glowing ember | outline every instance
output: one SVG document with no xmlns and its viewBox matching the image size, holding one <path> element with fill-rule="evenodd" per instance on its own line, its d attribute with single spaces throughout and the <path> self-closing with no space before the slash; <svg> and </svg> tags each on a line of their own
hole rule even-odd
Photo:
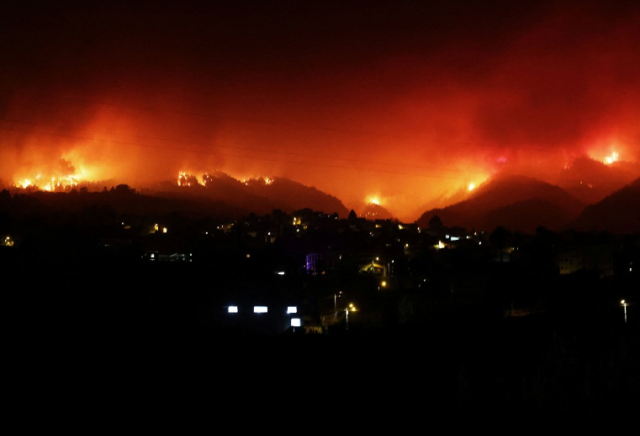
<svg viewBox="0 0 640 436">
<path fill-rule="evenodd" d="M 178 182 L 177 182 L 179 186 L 190 186 L 189 179 L 188 181 L 189 178 L 188 174 L 184 172 L 179 172 Z"/>
<path fill-rule="evenodd" d="M 29 179 L 23 179 L 25 180 L 15 182 L 15 185 L 16 187 L 24 189 L 29 187 L 32 186 L 32 181 Z"/>
<path fill-rule="evenodd" d="M 179 172 L 178 182 L 177 182 L 179 186 L 183 187 L 196 186 L 200 184 L 202 184 L 198 181 L 197 177 L 183 171 Z"/>
<path fill-rule="evenodd" d="M 186 171 L 180 171 L 179 173 L 177 182 L 178 186 L 185 187 L 198 186 L 196 185 L 206 186 L 212 183 L 214 180 L 223 178 L 237 181 L 247 186 L 255 183 L 267 185 L 270 185 L 274 183 L 275 179 L 270 177 L 262 177 L 262 176 L 247 178 L 246 177 L 240 178 L 235 177 L 228 174 L 216 171 L 211 173 L 204 173 L 201 178 L 198 177 Z"/>
<path fill-rule="evenodd" d="M 616 153 L 615 151 L 611 153 L 611 155 L 605 157 L 604 162 L 605 164 L 609 165 L 617 161 L 618 161 L 619 156 L 617 152 Z"/>
<path fill-rule="evenodd" d="M 33 179 L 29 178 L 14 182 L 14 186 L 18 188 L 25 189 L 29 188 L 40 189 L 50 192 L 63 191 L 77 187 L 79 182 L 79 176 L 75 175 L 70 175 L 62 177 L 51 177 L 50 181 L 45 183 L 40 174 Z"/>
<path fill-rule="evenodd" d="M 61 177 L 57 178 L 53 177 L 49 183 L 44 186 L 44 190 L 51 192 L 51 191 L 64 190 L 74 187 L 78 186 L 77 176 L 70 175 L 66 177 Z"/>
</svg>

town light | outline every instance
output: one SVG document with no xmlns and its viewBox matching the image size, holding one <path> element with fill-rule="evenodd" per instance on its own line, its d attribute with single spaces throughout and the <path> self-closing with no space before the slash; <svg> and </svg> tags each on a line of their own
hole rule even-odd
<svg viewBox="0 0 640 436">
<path fill-rule="evenodd" d="M 335 293 L 333 294 L 334 306 L 334 318 L 337 318 L 338 314 L 337 307 L 337 298 L 341 296 L 342 295 L 342 291 L 337 292 L 339 293 Z"/>
<path fill-rule="evenodd" d="M 357 310 L 353 303 L 350 303 L 348 307 L 345 310 L 346 329 L 347 331 L 348 329 L 348 318 L 350 310 L 352 312 L 358 311 Z"/>
</svg>

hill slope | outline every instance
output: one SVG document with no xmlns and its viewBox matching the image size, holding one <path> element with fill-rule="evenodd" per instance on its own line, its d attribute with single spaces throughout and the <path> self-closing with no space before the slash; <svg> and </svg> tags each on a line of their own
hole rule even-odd
<svg viewBox="0 0 640 436">
<path fill-rule="evenodd" d="M 449 227 L 455 226 L 478 229 L 491 230 L 500 225 L 515 231 L 532 232 L 540 225 L 555 230 L 563 228 L 576 218 L 585 206 L 585 203 L 577 199 L 559 187 L 525 176 L 502 176 L 491 180 L 478 188 L 471 198 L 446 207 L 427 211 L 417 221 L 418 225 L 426 228 L 432 216 L 438 215 L 444 224 Z"/>
<path fill-rule="evenodd" d="M 639 178 L 595 204 L 586 207 L 576 220 L 574 224 L 575 228 L 582 230 L 607 231 L 614 233 L 633 233 L 640 232 L 640 178 Z"/>
<path fill-rule="evenodd" d="M 560 187 L 572 195 L 588 204 L 593 204 L 600 201 L 610 194 L 622 188 L 640 176 L 640 168 L 636 165 L 625 162 L 615 162 L 609 165 L 602 164 L 604 163 L 585 157 L 577 159 L 566 169 L 562 173 L 556 183 Z"/>
<path fill-rule="evenodd" d="M 279 209 L 287 213 L 306 208 L 331 214 L 336 213 L 341 217 L 346 217 L 349 211 L 339 199 L 314 187 L 310 187 L 286 178 L 278 178 L 266 180 L 261 178 L 240 181 L 220 171 L 204 175 L 204 184 L 200 184 L 193 176 L 185 178 L 186 183 L 180 186 L 173 182 L 163 182 L 143 191 L 150 195 L 177 198 L 186 198 L 196 201 L 215 201 L 233 208 L 260 215 L 270 213 L 275 209 Z"/>
</svg>

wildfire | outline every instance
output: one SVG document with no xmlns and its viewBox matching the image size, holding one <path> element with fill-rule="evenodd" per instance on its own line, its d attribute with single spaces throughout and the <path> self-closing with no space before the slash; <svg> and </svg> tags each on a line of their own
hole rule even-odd
<svg viewBox="0 0 640 436">
<path fill-rule="evenodd" d="M 198 177 L 186 171 L 180 171 L 178 175 L 177 184 L 182 187 L 188 187 L 200 185 L 206 186 L 216 179 L 222 178 L 226 178 L 237 181 L 247 186 L 253 183 L 264 183 L 264 185 L 270 185 L 274 183 L 276 179 L 269 177 L 252 177 L 248 178 L 244 177 L 240 178 L 218 172 L 208 173 L 204 173 L 200 179 Z"/>
<path fill-rule="evenodd" d="M 25 180 L 15 182 L 15 186 L 19 188 L 25 189 L 32 186 L 33 184 L 33 182 L 29 179 L 23 179 Z"/>
<path fill-rule="evenodd" d="M 603 163 L 609 165 L 617 161 L 618 161 L 619 157 L 618 153 L 614 151 L 614 152 L 611 153 L 611 155 L 605 157 Z"/>
<path fill-rule="evenodd" d="M 604 148 L 595 148 L 588 151 L 587 154 L 590 158 L 594 160 L 599 161 L 606 165 L 611 165 L 619 161 L 620 161 L 620 152 L 621 148 L 624 152 L 624 145 L 614 141 Z"/>
<path fill-rule="evenodd" d="M 366 202 L 369 204 L 373 204 L 377 206 L 380 206 L 380 201 L 378 197 L 373 196 L 369 196 L 368 198 L 367 196 Z"/>
<path fill-rule="evenodd" d="M 206 181 L 212 177 L 207 174 L 205 174 L 202 179 L 202 183 L 196 176 L 184 171 L 180 171 L 178 176 L 177 185 L 183 187 L 187 187 L 201 185 L 206 186 Z"/>
<path fill-rule="evenodd" d="M 187 186 L 191 186 L 194 178 L 195 177 L 185 172 L 181 171 L 179 174 L 177 183 L 178 185 L 183 187 Z"/>
<path fill-rule="evenodd" d="M 28 178 L 14 182 L 14 185 L 18 188 L 25 189 L 30 188 L 37 189 L 41 189 L 45 191 L 52 192 L 69 190 L 78 186 L 80 177 L 77 175 L 71 175 L 60 177 L 51 177 L 50 181 L 46 182 L 43 179 L 42 175 L 37 175 L 34 179 Z"/>
<path fill-rule="evenodd" d="M 469 192 L 473 191 L 476 187 L 475 183 L 469 183 L 469 184 L 467 188 Z"/>
</svg>

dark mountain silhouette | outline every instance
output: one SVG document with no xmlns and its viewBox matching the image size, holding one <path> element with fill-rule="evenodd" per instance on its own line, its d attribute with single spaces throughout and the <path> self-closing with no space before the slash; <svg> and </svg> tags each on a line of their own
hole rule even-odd
<svg viewBox="0 0 640 436">
<path fill-rule="evenodd" d="M 605 231 L 615 233 L 633 233 L 640 232 L 640 177 L 629 184 L 608 196 L 599 202 L 585 208 L 583 212 L 579 215 L 574 224 L 575 228 L 580 230 L 599 231 Z"/>
<path fill-rule="evenodd" d="M 149 196 L 182 200 L 188 200 L 200 204 L 216 204 L 225 205 L 230 208 L 241 210 L 246 214 L 253 213 L 260 215 L 270 213 L 274 209 L 282 209 L 281 202 L 268 199 L 268 198 L 251 193 L 246 184 L 221 172 L 217 172 L 205 175 L 204 179 L 206 183 L 202 185 L 192 176 L 185 178 L 186 184 L 179 185 L 174 181 L 164 181 L 144 188 L 140 191 Z"/>
<path fill-rule="evenodd" d="M 556 230 L 564 229 L 585 207 L 585 203 L 575 198 L 559 187 L 530 177 L 528 176 L 497 176 L 476 189 L 470 198 L 446 207 L 427 211 L 416 221 L 420 227 L 427 228 L 433 216 L 438 215 L 446 227 L 460 227 L 491 230 L 500 225 L 514 231 L 533 232 L 539 225 Z"/>
<path fill-rule="evenodd" d="M 579 157 L 569 167 L 563 170 L 556 184 L 575 197 L 588 204 L 593 204 L 598 202 L 615 191 L 621 189 L 635 179 L 640 176 L 640 169 L 637 165 L 626 162 L 615 162 L 609 165 L 600 162 L 587 157 Z"/>
<path fill-rule="evenodd" d="M 180 185 L 175 181 L 163 181 L 136 189 L 125 184 L 120 184 L 109 189 L 95 186 L 68 190 L 64 192 L 48 192 L 37 189 L 15 189 L 13 200 L 7 190 L 8 201 L 3 201 L 15 216 L 26 216 L 36 214 L 74 213 L 81 212 L 87 208 L 106 207 L 117 213 L 134 216 L 160 216 L 178 212 L 183 216 L 237 219 L 250 214 L 265 215 L 277 210 L 288 213 L 298 210 L 309 209 L 347 218 L 348 210 L 339 199 L 316 189 L 285 178 L 269 179 L 255 179 L 240 181 L 222 172 L 204 175 L 202 184 L 193 176 L 186 175 L 180 179 Z"/>
<path fill-rule="evenodd" d="M 119 185 L 111 190 L 100 192 L 79 192 L 74 190 L 70 192 L 48 192 L 40 191 L 24 194 L 14 194 L 11 203 L 11 211 L 15 216 L 50 215 L 82 212 L 90 208 L 108 208 L 119 214 L 138 216 L 158 216 L 178 212 L 186 216 L 211 216 L 229 218 L 237 218 L 246 215 L 249 211 L 237 206 L 217 201 L 204 201 L 200 198 L 194 197 L 185 197 L 150 195 L 140 193 L 126 185 Z"/>
<path fill-rule="evenodd" d="M 331 214 L 336 213 L 341 217 L 347 217 L 348 210 L 339 199 L 315 188 L 307 186 L 286 178 L 276 178 L 267 180 L 262 178 L 243 181 L 238 180 L 222 172 L 215 172 L 203 175 L 204 184 L 199 184 L 195 177 L 191 176 L 185 178 L 186 185 L 180 186 L 175 181 L 166 181 L 147 188 L 143 192 L 149 195 L 166 197 L 187 199 L 200 202 L 213 200 L 229 207 L 260 215 L 271 213 L 275 208 L 287 213 L 306 208 Z"/>
<path fill-rule="evenodd" d="M 278 177 L 273 179 L 268 182 L 262 178 L 249 180 L 246 185 L 249 193 L 253 195 L 266 198 L 279 204 L 278 208 L 288 213 L 297 210 L 306 208 L 331 214 L 338 213 L 339 217 L 346 218 L 349 211 L 338 198 L 312 187 L 307 186 L 290 179 Z"/>
</svg>

